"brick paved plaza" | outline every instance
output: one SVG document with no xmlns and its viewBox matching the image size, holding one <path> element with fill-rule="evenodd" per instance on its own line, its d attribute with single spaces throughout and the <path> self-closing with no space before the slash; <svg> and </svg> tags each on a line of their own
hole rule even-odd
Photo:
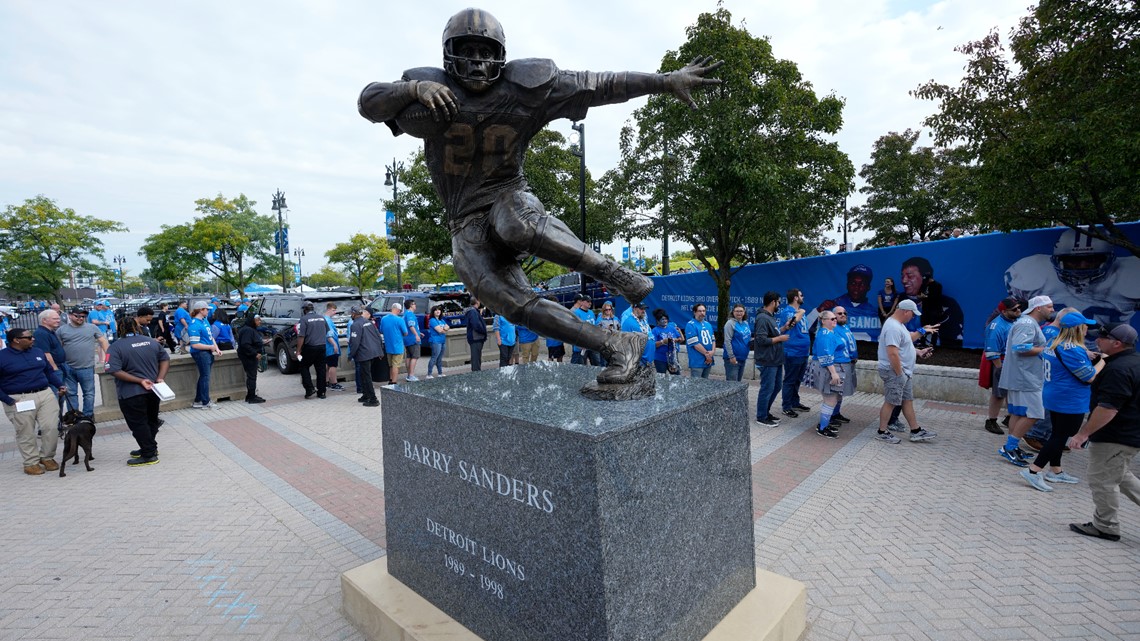
<svg viewBox="0 0 1140 641">
<path fill-rule="evenodd" d="M 159 465 L 128 470 L 127 453 L 136 446 L 122 422 L 99 425 L 93 473 L 69 464 L 67 478 L 24 476 L 10 424 L 0 429 L 0 482 L 4 486 L 0 586 L 0 639 L 361 639 L 340 612 L 340 574 L 386 553 L 379 409 L 361 407 L 354 392 L 329 392 L 328 400 L 303 400 L 299 378 L 265 373 L 259 389 L 270 402 L 259 407 L 228 401 L 211 411 L 188 409 L 164 413 Z M 760 567 L 800 580 L 808 586 L 809 640 L 1140 639 L 1140 509 L 1124 501 L 1121 542 L 1114 543 L 1073 535 L 1066 524 L 1092 519 L 1087 485 L 1059 486 L 1049 495 L 1032 490 L 995 452 L 1002 439 L 982 430 L 982 408 L 917 401 L 921 422 L 940 436 L 931 443 L 887 445 L 871 440 L 880 399 L 862 393 L 845 401 L 842 412 L 853 419 L 837 440 L 819 438 L 811 431 L 814 415 L 784 420 L 779 428 L 752 427 L 756 549 Z M 1087 457 L 1079 452 L 1066 457 L 1066 471 L 1083 478 Z M 818 397 L 804 391 L 806 404 L 818 406 Z M 753 416 L 756 386 L 749 391 Z"/>
</svg>

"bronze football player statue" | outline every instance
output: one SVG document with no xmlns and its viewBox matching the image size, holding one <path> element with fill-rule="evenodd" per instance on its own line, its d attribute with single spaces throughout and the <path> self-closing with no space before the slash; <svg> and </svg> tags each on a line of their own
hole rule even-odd
<svg viewBox="0 0 1140 641">
<path fill-rule="evenodd" d="M 446 210 L 452 237 L 454 269 L 473 295 L 513 323 L 522 324 L 540 334 L 601 353 L 609 365 L 597 378 L 599 383 L 629 383 L 635 376 L 648 336 L 639 333 L 613 332 L 582 322 L 567 309 L 534 293 L 519 263 L 530 254 L 591 276 L 625 297 L 631 305 L 640 301 L 653 289 L 651 280 L 594 252 L 559 219 L 549 215 L 529 189 L 523 174 L 524 155 L 531 138 L 550 122 L 560 118 L 582 120 L 590 107 L 623 102 L 643 95 L 669 92 L 695 109 L 691 89 L 721 82 L 705 76 L 721 65 L 704 58 L 672 73 L 563 71 L 549 59 L 524 59 L 506 62 L 505 37 L 501 24 L 485 10 L 465 9 L 449 19 L 442 35 L 444 68 L 424 67 L 407 70 L 398 82 L 368 84 L 359 98 L 359 113 L 371 122 L 387 124 L 395 136 L 404 132 L 424 140 L 426 164 Z"/>
</svg>

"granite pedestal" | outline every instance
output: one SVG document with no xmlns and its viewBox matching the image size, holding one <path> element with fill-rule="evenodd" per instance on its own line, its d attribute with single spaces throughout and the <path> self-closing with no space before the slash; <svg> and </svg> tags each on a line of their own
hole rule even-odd
<svg viewBox="0 0 1140 641">
<path fill-rule="evenodd" d="M 659 376 L 656 397 L 637 401 L 601 402 L 584 399 L 578 392 L 601 368 L 541 363 L 382 388 L 383 432 L 388 571 L 395 578 L 486 641 L 656 640 L 695 641 L 702 638 L 755 587 L 747 401 L 743 384 L 668 376 Z"/>
</svg>

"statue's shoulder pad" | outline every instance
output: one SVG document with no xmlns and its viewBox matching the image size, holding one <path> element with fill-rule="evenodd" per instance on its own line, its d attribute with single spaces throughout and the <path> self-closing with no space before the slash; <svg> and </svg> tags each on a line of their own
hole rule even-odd
<svg viewBox="0 0 1140 641">
<path fill-rule="evenodd" d="M 508 82 L 528 88 L 533 88 L 541 86 L 552 80 L 559 70 L 551 59 L 526 58 L 509 61 L 504 67 L 504 77 Z"/>
<path fill-rule="evenodd" d="M 443 69 L 434 67 L 420 67 L 407 70 L 403 75 L 403 80 L 409 80 L 432 81 L 442 84 L 446 84 L 448 80 L 448 75 Z"/>
</svg>

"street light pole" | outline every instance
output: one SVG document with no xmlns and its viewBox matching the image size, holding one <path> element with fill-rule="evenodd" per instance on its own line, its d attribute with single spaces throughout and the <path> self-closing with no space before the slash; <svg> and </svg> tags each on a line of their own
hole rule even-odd
<svg viewBox="0 0 1140 641">
<path fill-rule="evenodd" d="M 400 224 L 400 217 L 399 208 L 397 203 L 398 195 L 398 173 L 404 170 L 404 164 L 398 161 L 394 158 L 391 166 L 386 166 L 386 179 L 384 185 L 393 187 L 393 201 L 392 206 L 395 217 L 396 227 L 399 228 Z M 397 291 L 402 293 L 402 275 L 401 256 L 399 251 L 395 251 L 396 261 Z"/>
<path fill-rule="evenodd" d="M 120 297 L 121 299 L 125 298 L 125 289 L 123 277 L 123 265 L 125 265 L 126 259 L 121 255 L 117 255 L 113 258 L 113 262 L 118 266 L 117 271 L 119 272 L 120 288 Z"/>
<path fill-rule="evenodd" d="M 293 252 L 297 259 L 298 275 L 298 284 L 300 285 L 303 278 L 303 271 L 301 267 L 301 258 L 305 256 L 304 250 L 300 247 L 296 247 Z"/>
<path fill-rule="evenodd" d="M 285 236 L 283 228 L 283 223 L 282 212 L 287 208 L 284 194 L 279 188 L 273 196 L 273 202 L 272 209 L 278 212 L 278 227 L 277 250 L 280 257 L 280 264 L 282 284 L 282 291 L 287 290 L 286 274 L 285 269 L 285 257 L 286 249 Z"/>
<path fill-rule="evenodd" d="M 578 143 L 576 147 L 572 145 L 570 152 L 580 158 L 580 174 L 579 195 L 581 219 L 581 223 L 580 234 L 582 242 L 586 243 L 586 211 L 585 188 L 586 170 L 585 151 L 586 141 L 585 126 L 583 122 L 576 122 L 572 124 L 572 129 L 578 133 Z M 581 293 L 585 293 L 587 285 L 583 277 L 580 283 Z"/>
<path fill-rule="evenodd" d="M 668 219 L 669 199 L 669 189 L 672 183 L 667 179 L 670 177 L 666 175 L 665 186 L 666 190 L 662 210 L 662 252 L 661 275 L 669 275 L 670 271 L 669 258 L 669 223 Z M 672 158 L 669 153 L 667 140 L 664 143 L 663 158 L 665 171 L 663 173 L 668 174 Z"/>
</svg>

